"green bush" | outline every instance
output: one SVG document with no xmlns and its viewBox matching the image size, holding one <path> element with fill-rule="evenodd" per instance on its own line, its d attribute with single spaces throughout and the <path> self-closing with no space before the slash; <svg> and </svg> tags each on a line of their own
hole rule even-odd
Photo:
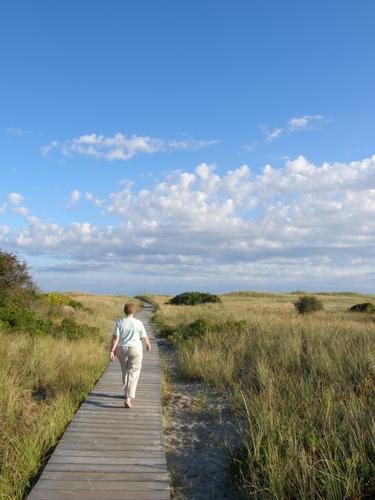
<svg viewBox="0 0 375 500">
<path fill-rule="evenodd" d="M 47 318 L 40 316 L 37 311 L 31 308 L 26 308 L 12 302 L 5 301 L 0 305 L 0 319 L 10 330 L 24 331 L 32 335 L 45 335 L 49 333 L 52 327 L 52 321 Z"/>
<path fill-rule="evenodd" d="M 85 324 L 78 323 L 72 319 L 68 318 L 62 320 L 61 323 L 56 323 L 35 309 L 31 308 L 25 308 L 12 302 L 3 302 L 0 306 L 0 321 L 11 331 L 19 331 L 24 332 L 30 335 L 41 336 L 50 335 L 61 338 L 64 337 L 70 340 L 77 340 L 86 336 L 98 335 L 98 329 L 95 327 L 91 327 Z"/>
<path fill-rule="evenodd" d="M 303 314 L 315 312 L 323 309 L 323 305 L 321 301 L 314 296 L 310 296 L 306 295 L 305 296 L 299 297 L 298 301 L 294 304 L 296 309 L 299 314 Z"/>
<path fill-rule="evenodd" d="M 237 321 L 229 321 L 221 323 L 214 323 L 206 319 L 202 318 L 191 323 L 173 327 L 165 325 L 159 332 L 159 336 L 168 340 L 172 344 L 185 342 L 187 339 L 200 337 L 202 338 L 209 333 L 221 334 L 224 331 L 230 330 L 234 332 L 243 332 L 247 327 L 247 322 L 243 320 Z"/>
<path fill-rule="evenodd" d="M 221 301 L 219 297 L 215 295 L 209 293 L 195 292 L 184 292 L 184 293 L 177 295 L 171 299 L 168 303 L 175 305 L 195 305 L 203 303 L 220 303 Z"/>
<path fill-rule="evenodd" d="M 64 337 L 70 340 L 78 340 L 82 338 L 91 336 L 98 335 L 99 329 L 95 327 L 90 327 L 89 325 L 77 323 L 74 319 L 67 318 L 62 321 L 60 325 L 54 327 L 51 333 L 55 337 Z"/>
<path fill-rule="evenodd" d="M 375 311 L 375 307 L 372 303 L 368 302 L 366 303 L 361 303 L 353 305 L 349 310 L 351 312 L 357 312 L 370 313 L 374 313 Z"/>
<path fill-rule="evenodd" d="M 84 307 L 82 303 L 73 299 L 66 295 L 62 294 L 58 292 L 49 292 L 45 294 L 43 294 L 43 296 L 47 301 L 48 302 L 53 305 L 67 305 L 72 307 L 75 309 L 84 309 Z"/>
<path fill-rule="evenodd" d="M 26 263 L 19 260 L 17 256 L 11 253 L 0 250 L 0 302 L 2 302 L 8 298 L 12 297 L 13 298 L 20 297 L 29 292 L 35 291 L 35 286 L 28 272 Z"/>
</svg>

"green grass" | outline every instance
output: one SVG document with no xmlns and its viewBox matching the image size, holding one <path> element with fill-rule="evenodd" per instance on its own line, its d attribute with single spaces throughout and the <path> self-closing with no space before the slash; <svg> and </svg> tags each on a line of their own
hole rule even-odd
<svg viewBox="0 0 375 500">
<path fill-rule="evenodd" d="M 159 324 L 183 335 L 170 335 L 176 347 L 180 370 L 186 378 L 202 380 L 227 395 L 232 407 L 238 433 L 239 446 L 230 452 L 229 459 L 233 479 L 249 498 L 308 498 L 331 499 L 356 498 L 375 495 L 375 326 L 374 315 L 348 313 L 348 308 L 358 301 L 358 294 L 323 294 L 317 295 L 324 305 L 324 310 L 302 317 L 296 313 L 294 305 L 296 294 L 245 294 L 222 295 L 223 304 L 175 307 L 165 303 L 168 298 L 155 296 L 151 298 L 158 304 L 156 319 Z M 198 320 L 203 320 L 211 326 L 198 336 L 189 328 Z"/>
</svg>

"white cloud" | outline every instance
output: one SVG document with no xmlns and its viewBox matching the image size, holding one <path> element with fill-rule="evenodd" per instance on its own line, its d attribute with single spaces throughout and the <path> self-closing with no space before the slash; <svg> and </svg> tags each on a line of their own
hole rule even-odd
<svg viewBox="0 0 375 500">
<path fill-rule="evenodd" d="M 43 156 L 47 157 L 52 151 L 58 148 L 59 148 L 60 144 L 58 141 L 54 140 L 48 145 L 41 147 L 40 150 Z"/>
<path fill-rule="evenodd" d="M 212 284 L 219 287 L 229 282 L 246 287 L 286 287 L 319 285 L 324 288 L 336 283 L 345 288 L 359 287 L 359 280 L 371 288 L 375 243 L 375 156 L 350 163 L 326 163 L 315 165 L 302 156 L 286 162 L 281 169 L 266 165 L 260 173 L 253 173 L 247 164 L 219 175 L 214 165 L 200 164 L 192 171 L 171 171 L 165 178 L 146 189 L 137 190 L 130 182 L 124 182 L 119 190 L 109 194 L 100 206 L 109 216 L 114 215 L 113 224 L 102 226 L 92 220 L 65 225 L 44 222 L 30 215 L 22 228 L 0 233 L 0 241 L 32 255 L 48 255 L 61 261 L 50 272 L 71 269 L 98 273 L 105 280 L 110 275 L 119 280 L 123 272 L 136 282 L 136 274 L 150 284 L 152 276 L 159 285 L 170 282 Z M 84 198 L 95 203 L 95 194 L 86 192 Z"/>
<path fill-rule="evenodd" d="M 14 207 L 12 211 L 17 214 L 24 216 L 28 215 L 29 212 L 27 208 L 25 207 Z"/>
<path fill-rule="evenodd" d="M 57 150 L 66 156 L 75 155 L 110 161 L 117 160 L 128 160 L 141 153 L 149 154 L 179 150 L 198 150 L 218 143 L 218 140 L 183 140 L 156 138 L 133 135 L 128 137 L 120 133 L 115 134 L 112 138 L 93 133 L 74 138 L 61 143 L 58 141 L 53 141 L 48 145 L 41 148 L 42 154 L 47 157 L 52 151 Z"/>
<path fill-rule="evenodd" d="M 8 201 L 15 205 L 19 205 L 24 199 L 24 198 L 21 194 L 13 192 L 8 194 Z"/>
<path fill-rule="evenodd" d="M 25 135 L 27 132 L 27 130 L 20 128 L 14 127 L 11 127 L 7 128 L 7 131 L 10 135 L 19 137 Z"/>
<path fill-rule="evenodd" d="M 104 201 L 104 200 L 97 198 L 91 193 L 90 192 L 86 192 L 85 195 L 84 194 L 86 200 L 91 201 L 97 206 L 99 207 L 103 205 Z"/>
<path fill-rule="evenodd" d="M 282 136 L 289 135 L 295 132 L 302 130 L 312 130 L 315 123 L 324 119 L 322 115 L 305 115 L 301 117 L 294 117 L 288 120 L 285 126 L 269 129 L 266 125 L 261 125 L 260 128 L 269 143 Z M 248 145 L 244 147 L 247 149 Z"/>
<path fill-rule="evenodd" d="M 302 117 L 291 118 L 288 122 L 288 130 L 292 132 L 300 129 L 304 129 L 311 125 L 313 123 L 317 121 L 323 120 L 323 116 L 319 115 L 306 115 Z"/>
<path fill-rule="evenodd" d="M 79 202 L 80 198 L 81 198 L 81 194 L 79 190 L 74 190 L 70 193 L 69 198 L 70 204 L 74 204 L 78 202 Z"/>
</svg>

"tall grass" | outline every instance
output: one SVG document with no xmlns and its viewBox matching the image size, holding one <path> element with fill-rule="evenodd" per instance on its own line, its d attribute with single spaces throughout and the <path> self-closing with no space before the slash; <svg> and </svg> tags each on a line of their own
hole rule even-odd
<svg viewBox="0 0 375 500">
<path fill-rule="evenodd" d="M 64 338 L 30 336 L 26 331 L 9 331 L 0 325 L 0 498 L 12 500 L 21 499 L 28 488 L 33 477 L 38 471 L 49 450 L 53 447 L 76 411 L 79 404 L 85 397 L 104 369 L 108 361 L 107 348 L 112 330 L 113 319 L 121 316 L 124 297 L 91 296 L 84 294 L 73 294 L 74 299 L 79 301 L 92 310 L 91 314 L 85 309 L 65 314 L 72 315 L 75 321 L 99 327 L 99 333 L 96 337 L 72 341 Z"/>
<path fill-rule="evenodd" d="M 323 295 L 319 297 L 324 303 L 326 310 L 307 317 L 298 317 L 293 306 L 296 296 L 289 295 L 264 297 L 233 295 L 222 297 L 224 304 L 187 307 L 163 305 L 164 298 L 154 298 L 159 305 L 157 319 L 159 323 L 177 327 L 201 319 L 206 319 L 214 326 L 201 336 L 189 338 L 176 346 L 181 371 L 186 377 L 200 379 L 226 393 L 237 415 L 239 446 L 231 452 L 230 461 L 233 477 L 250 498 L 312 498 L 331 499 L 354 498 L 375 495 L 375 325 L 374 316 L 348 313 L 347 308 L 354 303 L 350 295 Z"/>
</svg>

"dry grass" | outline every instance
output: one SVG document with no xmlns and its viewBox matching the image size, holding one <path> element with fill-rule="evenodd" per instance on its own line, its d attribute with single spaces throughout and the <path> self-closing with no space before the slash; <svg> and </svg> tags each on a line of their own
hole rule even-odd
<svg viewBox="0 0 375 500">
<path fill-rule="evenodd" d="M 180 369 L 186 377 L 202 380 L 227 394 L 238 417 L 240 447 L 232 452 L 231 463 L 233 476 L 245 492 L 252 498 L 315 498 L 328 499 L 357 498 L 375 493 L 375 325 L 374 316 L 347 312 L 348 307 L 358 302 L 373 301 L 374 297 L 360 297 L 347 294 L 317 295 L 326 309 L 313 315 L 298 316 L 293 305 L 298 296 L 291 294 L 232 294 L 222 296 L 223 304 L 210 304 L 195 306 L 172 306 L 165 304 L 167 297 L 152 296 L 158 307 L 156 318 L 159 323 L 175 327 L 191 323 L 197 319 L 205 319 L 223 328 L 214 328 L 202 337 L 189 339 L 177 346 Z"/>
<path fill-rule="evenodd" d="M 79 404 L 98 378 L 108 362 L 107 351 L 115 318 L 121 317 L 125 297 L 95 296 L 75 292 L 74 298 L 93 310 L 91 314 L 86 311 L 66 312 L 77 321 L 86 323 L 99 328 L 99 334 L 97 338 L 74 341 L 49 337 L 33 337 L 24 332 L 10 333 L 0 328 L 0 462 L 1 469 L 0 484 L 0 498 L 11 500 L 22 498 L 30 483 L 30 479 L 37 473 L 48 450 L 55 445 L 57 440 L 73 416 Z"/>
</svg>

